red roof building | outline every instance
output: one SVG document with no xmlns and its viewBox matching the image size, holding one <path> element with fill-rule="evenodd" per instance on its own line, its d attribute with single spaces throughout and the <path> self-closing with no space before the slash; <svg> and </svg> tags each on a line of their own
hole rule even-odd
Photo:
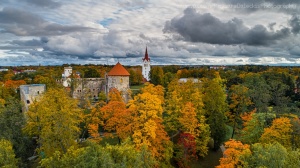
<svg viewBox="0 0 300 168">
<path fill-rule="evenodd" d="M 130 76 L 130 73 L 118 62 L 109 72 L 107 75 L 110 76 Z"/>
</svg>

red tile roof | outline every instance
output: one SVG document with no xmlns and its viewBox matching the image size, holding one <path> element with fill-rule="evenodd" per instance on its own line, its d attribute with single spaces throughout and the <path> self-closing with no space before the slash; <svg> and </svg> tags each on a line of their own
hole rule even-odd
<svg viewBox="0 0 300 168">
<path fill-rule="evenodd" d="M 108 74 L 108 76 L 130 76 L 130 73 L 118 62 L 110 71 Z"/>
</svg>

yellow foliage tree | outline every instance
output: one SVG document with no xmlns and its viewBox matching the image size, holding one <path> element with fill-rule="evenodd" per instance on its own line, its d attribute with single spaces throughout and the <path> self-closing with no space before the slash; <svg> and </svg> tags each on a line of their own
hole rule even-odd
<svg viewBox="0 0 300 168">
<path fill-rule="evenodd" d="M 145 83 L 145 87 L 141 88 L 142 93 L 148 92 L 149 93 L 155 95 L 161 100 L 162 104 L 164 103 L 164 88 L 160 85 L 155 86 L 155 85 L 149 83 Z"/>
<path fill-rule="evenodd" d="M 194 82 L 191 78 L 185 82 L 181 82 L 176 79 L 169 84 L 168 89 L 166 102 L 165 109 L 166 114 L 164 118 L 166 125 L 167 131 L 174 136 L 179 131 L 186 132 L 191 134 L 195 137 L 196 141 L 196 145 L 199 155 L 203 156 L 207 153 L 208 147 L 207 149 L 207 144 L 209 140 L 210 133 L 208 124 L 205 123 L 206 121 L 204 114 L 202 98 L 202 93 L 200 89 L 200 83 Z"/>
<path fill-rule="evenodd" d="M 293 130 L 292 129 L 292 125 L 289 118 L 283 117 L 279 117 L 281 118 L 274 119 L 272 123 L 271 127 L 267 128 L 264 129 L 264 132 L 261 137 L 260 140 L 262 143 L 270 143 L 277 142 L 287 148 L 291 147 L 292 144 L 291 143 L 292 134 Z"/>
<path fill-rule="evenodd" d="M 198 119 L 204 114 L 203 107 L 204 105 L 202 99 L 202 92 L 201 92 L 199 83 L 194 83 L 191 79 L 186 82 L 180 82 L 176 79 L 175 79 L 168 85 L 168 89 L 166 103 L 165 108 L 166 114 L 167 116 L 163 119 L 165 119 L 167 131 L 172 132 L 177 132 L 180 128 L 181 130 L 181 126 L 178 119 L 182 116 L 182 111 L 187 103 L 190 102 L 195 110 L 196 115 Z"/>
<path fill-rule="evenodd" d="M 145 146 L 149 149 L 154 157 L 161 161 L 163 160 L 168 162 L 171 157 L 170 153 L 170 149 L 171 143 L 168 136 L 163 127 L 162 122 L 162 102 L 160 98 L 156 95 L 145 92 L 134 97 L 134 100 L 129 102 L 129 108 L 130 112 L 133 116 L 132 129 L 133 133 L 132 138 L 138 150 Z"/>
<path fill-rule="evenodd" d="M 79 136 L 80 130 L 79 125 L 82 120 L 83 116 L 82 112 L 78 106 L 77 101 L 69 97 L 66 92 L 62 89 L 49 89 L 42 97 L 38 102 L 34 102 L 30 107 L 28 112 L 26 113 L 27 119 L 27 123 L 24 129 L 25 132 L 32 136 L 38 137 L 38 142 L 40 146 L 39 151 L 45 153 L 46 156 L 50 156 L 56 151 L 60 151 L 65 153 L 69 147 L 76 144 L 76 140 Z"/>
<path fill-rule="evenodd" d="M 15 157 L 14 151 L 12 145 L 13 144 L 9 141 L 4 139 L 0 139 L 0 167 L 7 168 L 15 168 L 19 167 L 17 165 L 18 161 Z"/>
</svg>

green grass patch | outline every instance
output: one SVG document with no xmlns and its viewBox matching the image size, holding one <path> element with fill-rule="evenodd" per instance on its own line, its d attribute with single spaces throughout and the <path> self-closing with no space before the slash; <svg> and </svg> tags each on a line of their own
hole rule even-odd
<svg viewBox="0 0 300 168">
<path fill-rule="evenodd" d="M 140 89 L 144 87 L 146 85 L 142 84 L 140 85 L 136 85 L 130 86 L 131 91 L 132 93 L 132 97 L 138 94 L 139 92 L 140 94 Z"/>
<path fill-rule="evenodd" d="M 144 84 L 140 84 L 142 85 L 136 85 L 130 86 L 130 89 L 140 89 L 144 87 Z"/>
</svg>

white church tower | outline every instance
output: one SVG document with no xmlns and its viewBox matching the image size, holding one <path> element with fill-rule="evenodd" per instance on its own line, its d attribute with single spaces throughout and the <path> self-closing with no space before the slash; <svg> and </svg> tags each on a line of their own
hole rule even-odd
<svg viewBox="0 0 300 168">
<path fill-rule="evenodd" d="M 143 59 L 141 60 L 143 60 L 142 69 L 142 74 L 144 78 L 148 81 L 150 81 L 150 67 L 151 69 L 150 64 L 150 59 L 148 55 L 147 48 L 146 46 L 146 48 L 145 55 Z"/>
</svg>

